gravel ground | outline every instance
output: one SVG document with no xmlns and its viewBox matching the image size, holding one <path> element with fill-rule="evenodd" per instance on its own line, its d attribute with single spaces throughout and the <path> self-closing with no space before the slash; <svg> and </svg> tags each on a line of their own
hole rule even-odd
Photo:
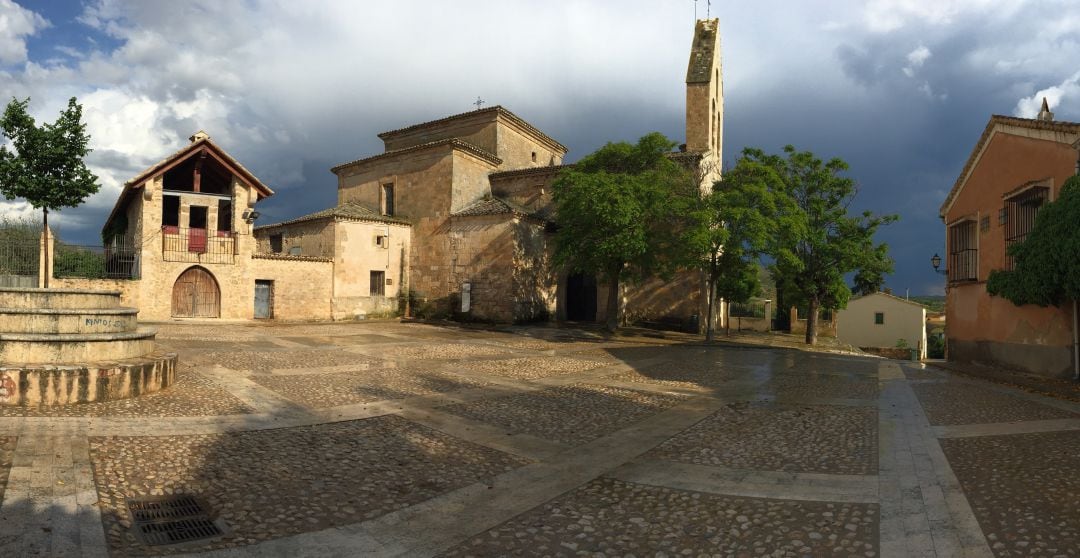
<svg viewBox="0 0 1080 558">
<path fill-rule="evenodd" d="M 379 353 L 379 358 L 401 360 L 463 359 L 473 357 L 503 355 L 509 352 L 509 349 L 487 344 L 457 343 L 432 343 L 430 344 L 399 346 L 389 347 Z"/>
<path fill-rule="evenodd" d="M 0 437 L 0 502 L 2 502 L 16 448 L 18 437 Z"/>
<path fill-rule="evenodd" d="M 918 369 L 903 367 L 903 372 L 908 380 L 947 380 L 953 377 L 952 374 L 939 368 L 929 367 Z"/>
<path fill-rule="evenodd" d="M 0 417 L 22 416 L 31 417 L 175 417 L 232 415 L 254 413 L 253 409 L 209 379 L 194 371 L 190 365 L 178 361 L 175 384 L 163 390 L 127 399 L 47 407 L 24 407 L 0 406 Z"/>
<path fill-rule="evenodd" d="M 349 352 L 337 349 L 314 350 L 304 349 L 278 349 L 267 351 L 223 351 L 202 353 L 198 358 L 201 362 L 218 364 L 233 370 L 244 370 L 265 371 L 273 369 L 317 368 L 323 367 L 366 364 L 373 365 L 380 361 Z"/>
<path fill-rule="evenodd" d="M 165 554 L 241 545 L 371 519 L 524 465 L 525 460 L 462 441 L 394 416 L 306 427 L 214 435 L 147 437 L 90 437 L 90 451 L 106 535 L 113 555 Z M 129 530 L 130 518 L 124 499 L 162 494 L 187 493 L 202 497 L 231 529 L 224 537 L 179 548 L 141 546 Z"/>
<path fill-rule="evenodd" d="M 484 533 L 472 537 L 444 555 L 449 557 L 530 556 L 836 556 L 873 557 L 877 555 L 878 509 L 874 504 L 849 504 L 772 500 L 714 495 L 636 484 L 605 478 L 600 478 Z"/>
<path fill-rule="evenodd" d="M 1043 405 L 977 385 L 958 382 L 943 382 L 928 384 L 913 384 L 912 386 L 931 424 L 936 425 L 954 425 L 1010 422 L 1070 418 L 1078 418 L 1080 415 Z"/>
<path fill-rule="evenodd" d="M 648 454 L 652 458 L 697 464 L 759 470 L 862 475 L 876 474 L 878 467 L 878 412 L 876 408 L 833 406 L 803 406 L 768 404 L 734 403 L 727 406 L 659 446 Z"/>
<path fill-rule="evenodd" d="M 841 376 L 827 375 L 817 375 L 797 373 L 787 373 L 778 376 L 764 385 L 764 389 L 778 397 L 791 398 L 848 399 L 876 399 L 878 395 L 878 381 L 874 380 L 862 381 Z"/>
<path fill-rule="evenodd" d="M 449 392 L 491 385 L 486 382 L 445 373 L 405 368 L 362 370 L 338 373 L 280 376 L 255 375 L 250 378 L 257 383 L 303 405 L 314 408 L 328 407 Z"/>
<path fill-rule="evenodd" d="M 995 555 L 1002 557 L 1021 556 L 1080 556 L 1080 477 L 1077 473 L 1076 456 L 1080 455 L 1080 431 L 950 439 L 941 439 L 940 443 L 963 489 Z"/>
<path fill-rule="evenodd" d="M 148 325 L 157 330 L 156 338 L 164 340 L 181 340 L 227 342 L 243 342 L 256 340 L 263 336 L 264 332 L 258 329 L 234 324 L 227 327 L 209 324 L 174 324 L 158 323 Z"/>
<path fill-rule="evenodd" d="M 582 372 L 611 364 L 606 362 L 560 357 L 528 357 L 522 358 L 476 361 L 461 365 L 461 370 L 518 379 L 536 379 Z"/>
<path fill-rule="evenodd" d="M 521 394 L 441 407 L 446 412 L 499 426 L 515 433 L 523 433 L 570 444 L 580 444 L 614 432 L 646 417 L 673 406 L 683 400 L 683 395 L 655 394 L 599 385 L 577 384 L 571 386 L 552 388 Z"/>
<path fill-rule="evenodd" d="M 748 374 L 745 369 L 733 368 L 723 368 L 712 362 L 690 361 L 667 363 L 645 367 L 640 370 L 632 370 L 618 373 L 607 377 L 609 380 L 663 385 L 667 386 L 688 388 L 705 387 L 720 387 L 728 382 L 747 378 Z"/>
</svg>

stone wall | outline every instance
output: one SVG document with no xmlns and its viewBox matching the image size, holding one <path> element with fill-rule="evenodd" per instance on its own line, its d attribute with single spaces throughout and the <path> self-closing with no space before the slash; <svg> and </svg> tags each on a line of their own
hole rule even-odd
<svg viewBox="0 0 1080 558">
<path fill-rule="evenodd" d="M 795 334 L 805 334 L 807 327 L 807 319 L 798 317 L 798 312 L 796 308 L 791 308 L 790 313 L 790 333 Z M 819 317 L 818 324 L 818 335 L 822 337 L 836 337 L 836 329 L 837 325 L 835 320 L 824 320 Z"/>
<path fill-rule="evenodd" d="M 409 275 L 409 254 L 411 243 L 411 228 L 406 225 L 341 220 L 334 224 L 334 285 L 332 319 L 351 319 L 370 314 L 384 314 L 398 311 L 398 301 L 402 288 L 406 288 Z M 382 296 L 372 296 L 371 271 L 383 271 L 385 278 Z M 388 237 L 383 246 L 376 245 L 376 236 Z"/>
<path fill-rule="evenodd" d="M 454 312 L 460 311 L 459 303 L 462 285 L 466 283 L 470 285 L 471 308 L 465 315 L 470 319 L 504 322 L 513 322 L 515 317 L 514 282 L 514 254 L 517 243 L 514 217 L 508 215 L 457 217 L 452 220 L 449 236 L 450 240 L 451 284 L 457 288 L 450 293 Z"/>
<path fill-rule="evenodd" d="M 120 291 L 120 304 L 125 307 L 140 308 L 141 284 L 140 280 L 75 278 L 65 277 L 67 278 L 50 278 L 50 288 L 67 289 L 82 289 L 112 291 Z M 140 315 L 140 319 L 149 319 L 144 315 Z"/>
<path fill-rule="evenodd" d="M 490 180 L 492 194 L 506 200 L 532 212 L 543 214 L 548 214 L 553 206 L 552 194 L 553 190 L 552 185 L 560 167 L 548 169 L 538 169 L 534 172 L 511 175 L 497 175 Z"/>
<path fill-rule="evenodd" d="M 519 322 L 544 321 L 554 319 L 556 314 L 557 274 L 554 271 L 552 259 L 554 247 L 554 239 L 551 233 L 546 232 L 544 223 L 532 219 L 522 218 L 515 218 L 512 223 L 515 235 L 515 245 L 513 255 L 513 298 L 514 302 L 513 319 Z"/>
<path fill-rule="evenodd" d="M 249 308 L 249 318 L 253 316 L 254 300 L 254 280 L 273 280 L 272 295 L 273 317 L 278 320 L 326 320 L 331 314 L 331 301 L 333 294 L 333 261 L 281 256 L 256 255 L 250 258 L 247 266 L 251 271 L 251 282 L 252 298 L 246 301 Z"/>
<path fill-rule="evenodd" d="M 270 237 L 276 235 L 281 235 L 280 254 L 332 258 L 335 251 L 333 223 L 331 219 L 323 219 L 263 228 L 261 228 L 254 233 L 256 254 L 269 254 L 274 253 L 271 246 Z M 299 249 L 299 254 L 293 254 L 293 248 Z"/>
</svg>

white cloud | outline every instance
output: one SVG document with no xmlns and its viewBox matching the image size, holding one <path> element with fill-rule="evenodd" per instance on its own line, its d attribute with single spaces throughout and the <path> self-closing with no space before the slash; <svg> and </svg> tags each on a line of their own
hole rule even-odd
<svg viewBox="0 0 1080 558">
<path fill-rule="evenodd" d="M 1080 71 L 1058 84 L 1041 90 L 1032 95 L 1019 100 L 1013 112 L 1015 116 L 1026 118 L 1035 118 L 1041 110 L 1042 99 L 1046 99 L 1052 112 L 1063 105 L 1080 114 Z"/>
<path fill-rule="evenodd" d="M 916 70 L 921 67 L 932 55 L 931 51 L 923 45 L 921 45 L 909 53 L 906 58 L 908 63 L 903 69 L 904 74 L 910 77 L 914 77 Z"/>
<path fill-rule="evenodd" d="M 991 10 L 1002 15 L 1009 15 L 1024 4 L 1025 0 L 872 0 L 866 4 L 863 14 L 864 23 L 870 31 L 881 33 L 890 32 L 911 24 L 928 24 L 934 26 L 941 26 L 953 23 L 959 16 Z"/>
<path fill-rule="evenodd" d="M 27 59 L 26 37 L 33 35 L 39 30 L 48 26 L 48 22 L 41 16 L 16 4 L 11 0 L 0 0 L 0 63 L 5 64 L 21 63 Z"/>
</svg>

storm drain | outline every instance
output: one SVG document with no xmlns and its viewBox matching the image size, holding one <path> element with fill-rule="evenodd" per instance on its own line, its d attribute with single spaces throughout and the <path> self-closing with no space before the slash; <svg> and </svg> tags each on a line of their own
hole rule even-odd
<svg viewBox="0 0 1080 558">
<path fill-rule="evenodd" d="M 212 519 L 207 509 L 200 500 L 190 495 L 173 496 L 133 499 L 129 499 L 127 503 L 133 522 L 133 529 L 137 537 L 146 545 L 169 545 L 211 538 L 226 534 L 222 521 Z"/>
</svg>

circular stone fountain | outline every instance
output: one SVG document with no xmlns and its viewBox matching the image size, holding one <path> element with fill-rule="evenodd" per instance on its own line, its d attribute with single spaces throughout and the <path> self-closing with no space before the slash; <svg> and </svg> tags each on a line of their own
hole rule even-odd
<svg viewBox="0 0 1080 558">
<path fill-rule="evenodd" d="M 120 306 L 120 292 L 73 289 L 0 288 L 0 404 L 26 406 L 55 405 L 129 398 L 161 389 L 173 384 L 177 354 L 154 351 L 155 330 L 136 326 L 137 309 Z"/>
</svg>

